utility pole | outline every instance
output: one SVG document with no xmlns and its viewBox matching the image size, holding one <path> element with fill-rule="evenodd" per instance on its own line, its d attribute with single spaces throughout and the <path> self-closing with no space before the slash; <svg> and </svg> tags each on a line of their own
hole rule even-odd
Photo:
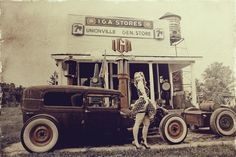
<svg viewBox="0 0 236 157">
<path fill-rule="evenodd" d="M 180 40 L 171 44 L 172 45 L 175 47 L 175 55 L 178 56 L 177 49 L 177 45 L 181 43 L 183 40 L 184 42 L 184 38 L 181 38 Z"/>
<path fill-rule="evenodd" d="M 0 83 L 2 83 L 2 41 L 3 43 L 2 36 L 2 31 L 0 27 Z M 1 116 L 2 103 L 2 99 L 3 93 L 1 85 L 0 88 L 0 114 Z M 2 10 L 0 5 L 0 20 L 2 17 L 1 18 L 2 15 Z M 0 128 L 0 139 L 2 135 L 1 127 Z"/>
<path fill-rule="evenodd" d="M 2 49 L 2 31 L 0 27 L 0 82 L 2 82 L 2 51 L 1 53 Z M 1 18 L 2 15 L 2 10 L 0 5 L 0 20 L 2 17 Z M 1 105 L 1 104 L 0 103 L 0 105 Z"/>
</svg>

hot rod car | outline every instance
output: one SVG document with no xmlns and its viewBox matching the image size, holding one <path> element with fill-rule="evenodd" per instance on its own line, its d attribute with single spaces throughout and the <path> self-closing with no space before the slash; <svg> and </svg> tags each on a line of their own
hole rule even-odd
<svg viewBox="0 0 236 157">
<path fill-rule="evenodd" d="M 224 105 L 220 105 L 211 101 L 207 101 L 202 103 L 199 105 L 199 108 L 194 107 L 186 108 L 182 114 L 189 128 L 194 131 L 198 130 L 199 128 L 210 127 L 211 130 L 216 134 L 220 136 L 230 136 L 235 135 L 236 131 L 236 115 L 234 111 L 228 107 Z"/>
<path fill-rule="evenodd" d="M 126 130 L 133 127 L 134 121 L 130 114 L 130 110 L 126 108 L 121 108 L 121 97 L 123 96 L 120 91 L 116 90 L 106 89 L 94 87 L 74 86 L 72 85 L 62 86 L 56 85 L 58 86 L 35 86 L 24 89 L 23 100 L 21 106 L 23 114 L 23 127 L 21 131 L 21 142 L 25 149 L 30 152 L 46 152 L 52 150 L 56 145 L 63 132 L 72 128 L 92 130 L 104 130 L 112 132 L 119 130 Z M 152 124 L 153 127 L 158 127 L 162 138 L 167 142 L 171 144 L 177 144 L 182 142 L 186 138 L 188 129 L 184 120 L 179 114 L 171 114 L 166 110 L 161 107 L 158 107 L 156 116 Z"/>
</svg>

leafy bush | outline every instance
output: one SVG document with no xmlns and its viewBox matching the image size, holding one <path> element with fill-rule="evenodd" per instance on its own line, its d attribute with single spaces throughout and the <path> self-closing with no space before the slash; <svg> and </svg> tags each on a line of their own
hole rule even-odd
<svg viewBox="0 0 236 157">
<path fill-rule="evenodd" d="M 2 94 L 1 101 L 1 105 L 2 103 L 3 107 L 13 107 L 17 106 L 21 103 L 22 99 L 23 92 L 24 88 L 22 86 L 16 87 L 14 83 L 9 83 L 11 84 L 5 83 L 0 83 L 0 91 Z"/>
<path fill-rule="evenodd" d="M 50 81 L 48 81 L 49 85 L 58 85 L 58 74 L 55 70 L 54 72 L 50 77 Z"/>
</svg>

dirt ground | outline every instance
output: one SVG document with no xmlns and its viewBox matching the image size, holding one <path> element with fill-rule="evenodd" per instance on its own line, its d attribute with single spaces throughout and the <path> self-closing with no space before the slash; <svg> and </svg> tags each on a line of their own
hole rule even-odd
<svg viewBox="0 0 236 157">
<path fill-rule="evenodd" d="M 194 132 L 189 131 L 186 139 L 182 144 L 174 145 L 169 145 L 161 139 L 159 134 L 148 135 L 148 141 L 151 147 L 151 150 L 147 150 L 143 149 L 137 151 L 130 143 L 132 139 L 131 135 L 128 140 L 121 143 L 114 142 L 113 137 L 109 136 L 105 138 L 100 136 L 89 138 L 85 144 L 77 144 L 62 146 L 57 149 L 53 152 L 49 153 L 37 154 L 30 154 L 26 152 L 20 142 L 19 137 L 20 130 L 22 126 L 22 120 L 21 113 L 19 108 L 4 108 L 2 111 L 2 115 L 0 115 L 0 157 L 7 156 L 23 156 L 21 157 L 30 156 L 95 156 L 113 156 L 117 157 L 122 156 L 225 156 L 236 156 L 236 138 L 232 136 L 230 137 L 220 137 L 215 135 L 207 128 Z M 94 144 L 90 146 L 91 140 Z"/>
<path fill-rule="evenodd" d="M 81 147 L 73 147 L 56 149 L 55 151 L 48 153 L 37 154 L 31 153 L 26 152 L 22 146 L 19 142 L 8 146 L 3 149 L 3 157 L 8 156 L 33 157 L 37 156 L 38 157 L 44 157 L 70 156 L 74 156 L 72 157 L 81 156 L 85 157 L 90 156 L 106 157 L 111 156 L 117 157 L 134 156 L 143 156 L 147 157 L 160 156 L 174 156 L 172 157 L 179 156 L 183 157 L 194 156 L 198 157 L 209 156 L 213 156 L 236 157 L 236 144 L 233 137 L 226 137 L 220 138 L 210 134 L 206 133 L 207 134 L 197 133 L 190 133 L 184 143 L 176 145 L 169 145 L 164 142 L 159 135 L 149 136 L 148 138 L 151 148 L 150 150 L 143 149 L 141 150 L 136 150 L 136 148 L 129 143 L 125 143 L 121 145 L 113 144 L 115 143 L 104 144 L 93 146 L 89 145 L 85 145 Z"/>
</svg>

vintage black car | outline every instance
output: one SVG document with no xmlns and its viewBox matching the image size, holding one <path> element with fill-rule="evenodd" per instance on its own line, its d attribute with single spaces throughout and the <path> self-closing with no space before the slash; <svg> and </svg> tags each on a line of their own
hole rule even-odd
<svg viewBox="0 0 236 157">
<path fill-rule="evenodd" d="M 94 130 L 104 130 L 112 132 L 119 130 L 126 130 L 133 127 L 134 121 L 130 114 L 130 110 L 125 108 L 121 108 L 120 99 L 123 95 L 117 90 L 113 90 L 94 87 L 74 86 L 68 85 L 66 86 L 34 86 L 25 89 L 23 96 L 22 110 L 23 114 L 23 121 L 24 125 L 21 132 L 21 142 L 25 149 L 30 152 L 44 152 L 52 150 L 57 143 L 61 135 L 61 133 L 72 128 Z M 170 144 L 177 144 L 183 142 L 187 135 L 187 125 L 180 115 L 168 113 L 165 109 L 158 107 L 155 119 L 152 123 L 152 127 L 159 127 L 159 131 L 163 139 Z"/>
</svg>

